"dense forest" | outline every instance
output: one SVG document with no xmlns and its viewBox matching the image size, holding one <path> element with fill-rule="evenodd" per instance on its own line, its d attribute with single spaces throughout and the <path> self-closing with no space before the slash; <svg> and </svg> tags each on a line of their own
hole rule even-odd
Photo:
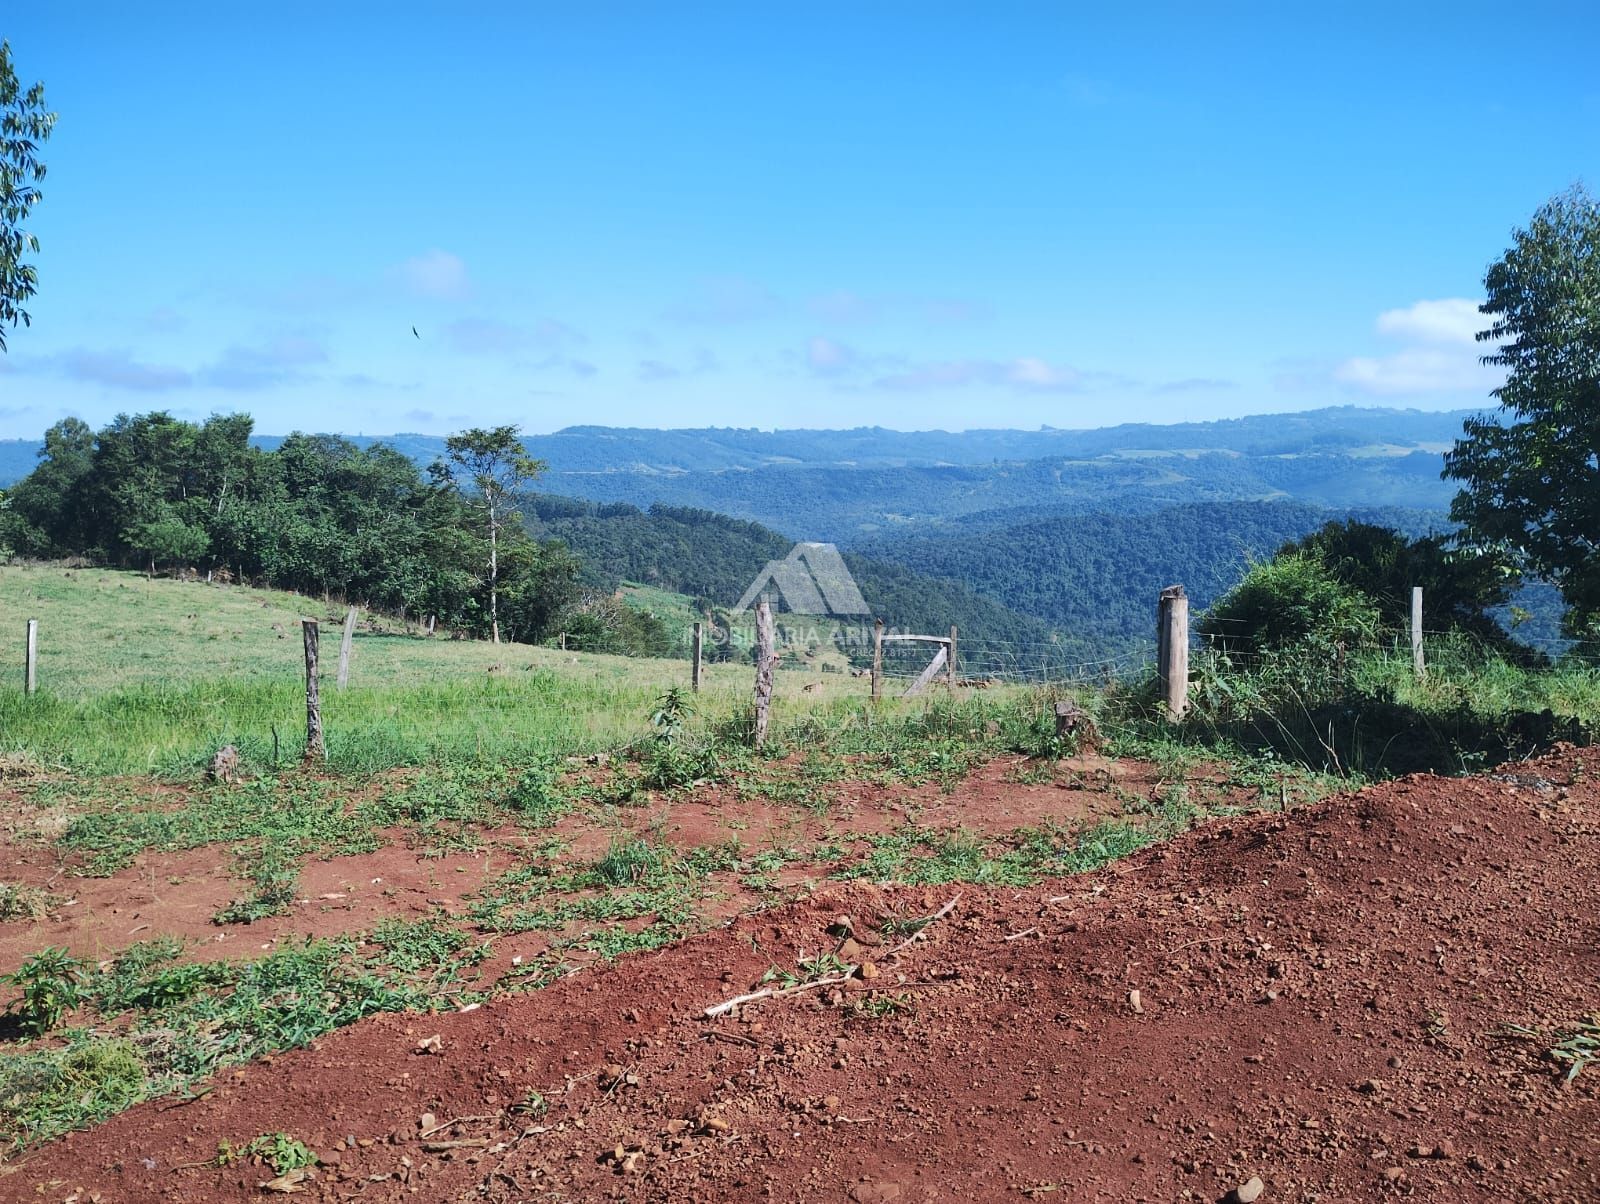
<svg viewBox="0 0 1600 1204">
<path fill-rule="evenodd" d="M 540 494 L 529 499 L 523 510 L 530 530 L 539 539 L 559 539 L 583 559 L 587 583 L 608 590 L 627 580 L 689 595 L 707 615 L 736 602 L 765 562 L 786 556 L 793 541 L 762 526 L 701 509 L 654 506 L 647 512 L 627 504 L 602 504 Z M 1049 625 L 978 594 L 958 582 L 935 579 L 895 562 L 846 553 L 846 564 L 875 615 L 891 627 L 937 633 L 954 624 L 976 641 L 1041 645 L 1052 639 Z"/>
<path fill-rule="evenodd" d="M 979 594 L 1044 620 L 1061 631 L 1098 647 L 1110 649 L 1150 641 L 1156 597 L 1165 585 L 1183 583 L 1195 609 L 1203 609 L 1238 581 L 1252 561 L 1266 558 L 1287 543 L 1303 538 L 1338 516 L 1317 506 L 1291 502 L 1226 502 L 1182 505 L 1139 514 L 1083 514 L 1038 519 L 962 537 L 880 539 L 861 544 L 866 555 L 893 561 L 920 573 L 959 580 Z M 1367 513 L 1367 517 L 1415 531 L 1420 516 Z"/>
</svg>

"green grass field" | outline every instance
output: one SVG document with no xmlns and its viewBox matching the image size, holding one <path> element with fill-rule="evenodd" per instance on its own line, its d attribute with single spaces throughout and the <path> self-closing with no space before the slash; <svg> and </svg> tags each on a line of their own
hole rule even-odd
<svg viewBox="0 0 1600 1204">
<path fill-rule="evenodd" d="M 257 767 L 299 758 L 304 740 L 304 666 L 300 619 L 317 617 L 322 622 L 321 681 L 330 765 L 340 771 L 367 771 L 452 758 L 515 758 L 606 749 L 642 737 L 655 700 L 671 687 L 689 684 L 688 660 L 634 658 L 423 635 L 390 619 L 364 617 L 354 641 L 349 689 L 333 688 L 344 607 L 285 593 L 105 570 L 9 566 L 0 569 L 0 639 L 14 648 L 0 690 L 0 754 L 22 755 L 44 765 L 101 773 L 190 771 L 228 743 Z M 820 665 L 778 670 L 773 721 L 860 704 L 868 684 L 843 672 L 821 672 Z M 754 678 L 749 663 L 708 664 L 696 709 L 707 721 L 726 720 L 748 703 Z M 39 694 L 22 695 L 25 622 L 39 619 Z M 643 603 L 667 608 L 678 597 L 653 591 Z"/>
</svg>

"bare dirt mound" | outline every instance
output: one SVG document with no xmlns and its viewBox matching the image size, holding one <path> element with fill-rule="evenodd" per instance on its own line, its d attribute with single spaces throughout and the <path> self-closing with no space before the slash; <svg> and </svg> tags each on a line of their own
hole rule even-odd
<svg viewBox="0 0 1600 1204">
<path fill-rule="evenodd" d="M 957 890 L 842 888 L 464 1015 L 375 1017 L 302 1050 L 242 1069 L 195 1102 L 157 1101 L 34 1152 L 0 1181 L 7 1200 L 257 1200 L 274 1172 L 261 1165 L 214 1166 L 217 1145 L 280 1131 L 308 1142 L 326 1163 L 307 1179 L 276 1183 L 315 1199 L 406 1200 L 1218 1200 L 1258 1176 L 1270 1200 L 1600 1201 L 1600 1064 L 1567 1085 L 1541 1053 L 1600 1003 L 1600 781 L 1594 756 L 1566 751 L 1478 779 L 1407 778 L 1288 814 L 1220 822 L 1095 874 L 1019 891 L 963 888 L 954 909 L 895 954 L 906 920 L 936 912 Z M 747 1005 L 713 1022 L 701 1010 L 839 944 L 826 930 L 842 913 L 851 919 L 875 977 Z"/>
</svg>

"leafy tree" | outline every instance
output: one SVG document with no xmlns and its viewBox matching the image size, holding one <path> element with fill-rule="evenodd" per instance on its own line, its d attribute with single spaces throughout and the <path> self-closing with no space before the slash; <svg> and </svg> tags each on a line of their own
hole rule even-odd
<svg viewBox="0 0 1600 1204">
<path fill-rule="evenodd" d="M 0 41 L 0 351 L 6 350 L 5 328 L 31 324 L 24 305 L 36 292 L 38 269 L 22 260 L 27 253 L 38 254 L 38 240 L 22 227 L 42 194 L 37 186 L 45 178 L 46 168 L 38 156 L 56 121 L 56 115 L 46 110 L 42 82 L 24 89 L 17 79 L 8 42 Z"/>
<path fill-rule="evenodd" d="M 149 575 L 153 578 L 157 562 L 165 562 L 176 566 L 190 563 L 206 555 L 210 548 L 210 540 L 205 530 L 186 521 L 170 508 L 164 507 L 157 517 L 142 522 L 125 534 L 125 540 L 129 547 L 147 557 L 149 561 Z"/>
<path fill-rule="evenodd" d="M 582 563 L 559 539 L 537 543 L 523 539 L 512 544 L 503 567 L 505 585 L 502 610 L 508 638 L 516 641 L 534 643 L 546 639 L 556 631 L 563 616 L 579 600 Z"/>
<path fill-rule="evenodd" d="M 1485 276 L 1487 300 L 1480 308 L 1491 324 L 1476 337 L 1496 347 L 1483 361 L 1509 370 L 1505 384 L 1493 392 L 1503 407 L 1498 415 L 1468 419 L 1464 437 L 1446 457 L 1445 475 L 1463 483 L 1450 512 L 1474 538 L 1505 545 L 1519 553 L 1527 566 L 1558 585 L 1569 607 L 1565 622 L 1573 635 L 1600 629 L 1600 205 L 1584 188 L 1576 187 L 1545 203 Z"/>
<path fill-rule="evenodd" d="M 67 418 L 47 429 L 36 469 L 13 489 L 13 538 L 17 551 L 30 555 L 45 556 L 78 550 L 84 546 L 84 488 L 92 473 L 95 436 L 91 428 L 79 418 Z"/>
<path fill-rule="evenodd" d="M 527 454 L 514 424 L 490 428 L 475 428 L 450 436 L 446 442 L 446 457 L 434 465 L 435 475 L 456 484 L 469 504 L 483 515 L 488 551 L 488 580 L 490 624 L 493 643 L 501 642 L 499 612 L 501 531 L 507 523 L 518 520 L 514 508 L 517 495 L 543 471 L 546 465 Z"/>
<path fill-rule="evenodd" d="M 1392 630 L 1403 629 L 1409 622 L 1411 587 L 1422 586 L 1428 626 L 1434 629 L 1464 630 L 1486 641 L 1503 645 L 1510 641 L 1488 610 L 1508 602 L 1517 577 L 1504 558 L 1491 549 L 1474 546 L 1458 547 L 1450 536 L 1430 535 L 1411 540 L 1392 529 L 1351 519 L 1331 522 L 1302 539 L 1285 544 L 1277 554 L 1305 553 L 1319 559 L 1340 582 L 1357 590 L 1377 605 L 1381 621 Z"/>
</svg>

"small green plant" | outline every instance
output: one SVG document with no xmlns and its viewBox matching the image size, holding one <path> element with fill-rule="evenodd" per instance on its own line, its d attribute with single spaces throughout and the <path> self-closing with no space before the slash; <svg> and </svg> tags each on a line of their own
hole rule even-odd
<svg viewBox="0 0 1600 1204">
<path fill-rule="evenodd" d="M 50 947 L 25 960 L 17 971 L 4 979 L 21 988 L 20 997 L 9 1006 L 7 1014 L 13 1016 L 17 1027 L 24 1035 L 37 1036 L 51 1031 L 65 1015 L 82 1004 L 85 965 L 62 948 Z"/>
<path fill-rule="evenodd" d="M 67 1048 L 47 1048 L 0 1056 L 0 1150 L 10 1153 L 29 1142 L 95 1123 L 142 1100 L 148 1092 L 147 1070 L 132 1041 L 125 1038 L 75 1038 Z"/>
<path fill-rule="evenodd" d="M 1008 770 L 1005 780 L 1010 783 L 1026 785 L 1039 785 L 1050 784 L 1055 780 L 1056 768 L 1053 759 L 1038 759 L 1030 758 L 1017 763 Z"/>
<path fill-rule="evenodd" d="M 648 881 L 665 873 L 671 863 L 671 854 L 669 850 L 638 837 L 613 838 L 605 855 L 595 862 L 593 868 L 595 874 L 602 884 L 609 886 L 624 886 Z"/>
<path fill-rule="evenodd" d="M 850 965 L 832 952 L 798 960 L 796 969 L 792 970 L 774 965 L 765 972 L 760 981 L 764 983 L 777 983 L 781 989 L 790 989 L 803 983 L 826 977 L 842 975 L 851 969 Z"/>
<path fill-rule="evenodd" d="M 1572 1031 L 1562 1036 L 1544 1051 L 1544 1059 L 1566 1068 L 1564 1081 L 1570 1083 L 1587 1067 L 1600 1064 L 1600 1013 L 1579 1022 Z M 1507 1025 L 1505 1031 L 1508 1036 L 1532 1042 L 1542 1043 L 1545 1039 L 1538 1030 L 1520 1025 Z"/>
<path fill-rule="evenodd" d="M 539 1091 L 530 1089 L 509 1109 L 513 1114 L 525 1116 L 536 1119 L 543 1116 L 548 1110 L 548 1102 Z"/>
<path fill-rule="evenodd" d="M 441 911 L 412 922 L 396 917 L 381 921 L 370 935 L 370 941 L 385 951 L 387 964 L 403 973 L 451 968 L 459 964 L 477 964 L 487 957 L 487 950 L 481 946 L 474 946 L 469 935 L 451 924 Z"/>
<path fill-rule="evenodd" d="M 287 911 L 294 900 L 298 883 L 301 850 L 297 842 L 284 842 L 265 837 L 236 851 L 239 861 L 253 882 L 254 890 L 249 897 L 235 900 L 213 917 L 217 924 L 239 923 L 247 924 Z"/>
<path fill-rule="evenodd" d="M 674 742 L 682 736 L 688 719 L 693 713 L 688 693 L 681 686 L 671 686 L 656 701 L 656 708 L 650 719 L 653 737 L 657 742 L 668 743 Z"/>
<path fill-rule="evenodd" d="M 1549 1056 L 1553 1060 L 1568 1067 L 1564 1080 L 1571 1082 L 1588 1066 L 1600 1063 L 1600 1014 L 1579 1023 L 1574 1031 L 1566 1036 L 1549 1050 Z"/>
<path fill-rule="evenodd" d="M 225 1139 L 219 1143 L 216 1164 L 225 1167 L 257 1157 L 281 1177 L 291 1171 L 317 1165 L 319 1161 L 318 1156 L 305 1144 L 281 1132 L 259 1135 L 240 1147 Z"/>
<path fill-rule="evenodd" d="M 505 794 L 502 801 L 505 808 L 515 813 L 521 822 L 530 827 L 547 827 L 571 810 L 572 803 L 561 794 L 557 775 L 553 766 L 546 762 L 536 762 L 523 769 L 516 782 Z"/>
<path fill-rule="evenodd" d="M 864 1019 L 883 1019 L 909 1012 L 911 1008 L 910 998 L 904 994 L 886 994 L 880 993 L 855 1002 L 852 1009 L 854 1015 Z"/>
</svg>

